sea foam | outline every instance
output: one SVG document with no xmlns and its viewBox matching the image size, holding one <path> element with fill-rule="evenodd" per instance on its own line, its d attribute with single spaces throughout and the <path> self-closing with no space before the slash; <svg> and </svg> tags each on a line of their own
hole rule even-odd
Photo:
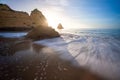
<svg viewBox="0 0 120 80">
<path fill-rule="evenodd" d="M 71 61 L 76 60 L 79 64 L 79 66 L 81 66 L 90 70 L 91 71 L 96 73 L 100 75 L 109 79 L 120 79 L 120 47 L 120 40 L 115 38 L 112 36 L 97 34 L 87 34 L 87 33 L 83 35 L 79 34 L 79 35 L 67 33 L 62 33 L 61 36 L 61 38 L 47 39 L 48 40 L 37 41 L 34 43 L 42 44 L 50 47 L 59 52 L 61 57 L 64 59 L 71 60 Z"/>
</svg>

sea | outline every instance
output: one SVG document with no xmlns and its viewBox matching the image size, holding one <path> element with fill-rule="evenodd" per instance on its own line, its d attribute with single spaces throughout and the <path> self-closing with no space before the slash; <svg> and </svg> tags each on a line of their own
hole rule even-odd
<svg viewBox="0 0 120 80">
<path fill-rule="evenodd" d="M 72 62 L 74 64 L 72 65 L 83 67 L 90 70 L 91 71 L 99 75 L 109 79 L 112 80 L 120 80 L 120 29 L 68 29 L 64 30 L 60 30 L 59 32 L 61 36 L 60 38 L 55 38 L 42 40 L 34 41 L 34 43 L 39 44 L 41 44 L 49 47 L 53 49 L 58 52 L 58 53 L 62 59 L 68 60 Z M 0 36 L 5 37 L 7 37 L 12 38 L 25 36 L 28 33 L 24 32 L 0 32 Z M 75 60 L 79 63 L 78 64 L 74 63 L 74 59 Z"/>
</svg>

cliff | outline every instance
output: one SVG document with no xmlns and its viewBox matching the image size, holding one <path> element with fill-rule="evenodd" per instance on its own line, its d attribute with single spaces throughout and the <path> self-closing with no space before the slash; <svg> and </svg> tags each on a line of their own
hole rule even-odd
<svg viewBox="0 0 120 80">
<path fill-rule="evenodd" d="M 55 31 L 55 30 L 48 26 L 47 20 L 43 14 L 39 10 L 35 9 L 31 12 L 30 16 L 25 12 L 17 11 L 13 10 L 6 5 L 4 4 L 0 4 L 0 31 L 19 31 L 26 30 L 26 27 L 28 30 L 28 28 L 32 29 L 32 30 L 28 32 L 28 33 L 25 37 L 25 38 L 35 40 L 44 39 L 58 37 L 60 36 L 58 32 Z"/>
<path fill-rule="evenodd" d="M 14 11 L 10 8 L 8 8 L 10 7 L 5 4 L 0 4 L 0 8 L 1 12 L 3 10 L 10 11 Z"/>
<path fill-rule="evenodd" d="M 39 10 L 35 9 L 32 11 L 31 10 L 31 14 L 29 17 L 28 13 L 25 12 L 12 10 L 10 7 L 5 4 L 0 4 L 0 28 L 3 27 L 1 28 L 10 27 L 25 27 L 23 28 L 28 27 L 26 28 L 34 27 L 39 25 L 48 26 L 48 25 L 47 21 L 45 17 Z"/>
<path fill-rule="evenodd" d="M 34 9 L 31 13 L 30 17 L 31 17 L 32 22 L 33 26 L 40 26 L 40 25 L 44 26 L 48 26 L 47 20 L 43 14 L 42 15 L 42 11 L 41 13 L 38 9 Z"/>
<path fill-rule="evenodd" d="M 15 11 L 10 8 L 6 5 L 4 4 L 0 4 L 0 27 L 31 27 L 32 25 L 32 23 L 29 15 L 25 12 Z"/>
</svg>

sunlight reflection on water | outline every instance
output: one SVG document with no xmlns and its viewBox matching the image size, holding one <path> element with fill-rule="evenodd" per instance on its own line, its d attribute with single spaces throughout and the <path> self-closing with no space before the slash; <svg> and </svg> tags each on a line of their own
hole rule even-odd
<svg viewBox="0 0 120 80">
<path fill-rule="evenodd" d="M 4 37 L 13 38 L 25 36 L 27 33 L 25 32 L 0 32 L 0 36 Z"/>
</svg>

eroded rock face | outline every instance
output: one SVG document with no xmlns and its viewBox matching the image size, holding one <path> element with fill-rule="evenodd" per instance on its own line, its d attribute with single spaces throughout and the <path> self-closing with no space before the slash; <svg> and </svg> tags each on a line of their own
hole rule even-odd
<svg viewBox="0 0 120 80">
<path fill-rule="evenodd" d="M 6 5 L 4 4 L 0 4 L 0 27 L 31 27 L 32 25 L 31 19 L 29 15 L 25 12 L 17 11 L 15 11 L 11 9 Z"/>
<path fill-rule="evenodd" d="M 51 38 L 60 37 L 59 33 L 55 31 L 55 30 L 50 27 L 46 26 L 38 26 L 36 27 L 29 32 L 28 33 L 25 37 L 29 39 L 36 40 L 46 39 Z"/>
<path fill-rule="evenodd" d="M 12 11 L 14 11 L 10 8 L 5 4 L 0 4 L 0 10 Z"/>
<path fill-rule="evenodd" d="M 48 26 L 48 25 L 47 21 L 45 17 L 42 13 L 43 12 L 38 11 L 40 10 L 34 9 L 31 13 L 29 17 L 28 13 L 25 12 L 12 10 L 10 7 L 5 4 L 0 4 L 0 28 L 3 27 L 29 27 L 27 28 L 31 27 L 35 27 L 40 25 L 44 26 Z"/>
<path fill-rule="evenodd" d="M 47 20 L 43 14 L 41 13 L 43 12 L 38 11 L 40 10 L 34 9 L 31 13 L 30 17 L 31 17 L 32 22 L 33 26 L 40 26 L 40 25 L 44 26 L 48 26 Z"/>
<path fill-rule="evenodd" d="M 39 10 L 35 9 L 32 11 L 30 16 L 25 12 L 15 11 L 11 9 L 6 5 L 2 4 L 0 4 L 0 29 L 1 31 L 2 27 L 8 29 L 15 30 L 15 32 L 18 28 L 18 31 L 21 27 L 25 28 L 29 28 L 33 27 L 31 31 L 27 33 L 29 34 L 25 35 L 27 36 L 25 37 L 33 40 L 37 40 L 49 38 L 59 37 L 58 31 L 57 33 L 55 30 L 48 26 L 47 19 L 45 17 Z M 23 30 L 25 29 L 20 29 Z"/>
</svg>

